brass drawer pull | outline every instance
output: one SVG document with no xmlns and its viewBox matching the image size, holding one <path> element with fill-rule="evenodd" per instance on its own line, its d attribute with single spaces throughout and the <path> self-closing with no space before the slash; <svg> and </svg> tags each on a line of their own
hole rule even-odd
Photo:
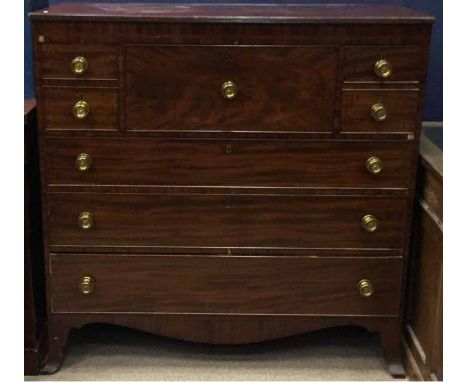
<svg viewBox="0 0 468 382">
<path fill-rule="evenodd" d="M 381 78 L 388 78 L 392 75 L 393 71 L 393 67 L 391 63 L 388 61 L 384 59 L 380 59 L 375 63 L 374 67 L 374 71 L 377 76 Z"/>
<path fill-rule="evenodd" d="M 369 214 L 362 217 L 361 222 L 362 226 L 366 231 L 371 233 L 377 231 L 377 230 L 379 223 L 378 219 L 374 216 Z"/>
<path fill-rule="evenodd" d="M 370 280 L 366 279 L 361 279 L 357 284 L 358 290 L 361 296 L 365 297 L 369 297 L 373 295 L 374 290 L 373 286 Z"/>
<path fill-rule="evenodd" d="M 82 56 L 76 56 L 71 62 L 71 69 L 74 74 L 81 75 L 85 74 L 88 68 L 88 61 Z"/>
<path fill-rule="evenodd" d="M 90 109 L 89 105 L 86 101 L 82 100 L 79 101 L 74 104 L 73 109 L 73 115 L 74 115 L 76 119 L 84 119 L 89 115 Z"/>
<path fill-rule="evenodd" d="M 387 119 L 387 111 L 385 106 L 381 103 L 375 103 L 371 108 L 371 114 L 372 118 L 376 121 L 381 122 Z"/>
<path fill-rule="evenodd" d="M 93 228 L 94 224 L 94 218 L 93 214 L 87 211 L 85 211 L 80 214 L 78 218 L 78 226 L 83 230 L 89 230 Z"/>
<path fill-rule="evenodd" d="M 368 172 L 372 174 L 377 175 L 381 173 L 383 169 L 383 165 L 381 160 L 377 157 L 373 156 L 367 159 L 366 164 L 366 168 Z"/>
<path fill-rule="evenodd" d="M 88 276 L 83 276 L 80 280 L 79 285 L 78 283 L 78 288 L 81 293 L 87 295 L 92 293 L 94 289 L 95 285 L 95 281 L 92 277 Z"/>
<path fill-rule="evenodd" d="M 234 82 L 230 81 L 227 81 L 223 83 L 221 87 L 221 93 L 224 98 L 230 100 L 236 97 L 237 93 L 237 87 Z"/>
<path fill-rule="evenodd" d="M 90 155 L 86 153 L 81 153 L 76 157 L 75 161 L 75 165 L 78 170 L 82 172 L 85 172 L 90 170 L 92 164 L 92 160 Z"/>
</svg>

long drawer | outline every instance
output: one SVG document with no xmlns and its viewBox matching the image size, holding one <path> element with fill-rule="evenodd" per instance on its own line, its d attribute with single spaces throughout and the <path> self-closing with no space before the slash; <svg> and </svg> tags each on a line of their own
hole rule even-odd
<svg viewBox="0 0 468 382">
<path fill-rule="evenodd" d="M 189 247 L 194 251 L 201 251 L 205 248 L 351 248 L 402 249 L 407 203 L 406 198 L 386 197 L 292 196 L 286 195 L 214 195 L 196 194 L 174 195 L 135 193 L 122 194 L 84 192 L 80 193 L 50 193 L 49 198 L 49 223 L 50 245 L 55 246 L 81 246 L 96 250 L 108 247 L 136 247 L 140 246 L 169 247 Z M 377 228 L 371 232 L 365 229 L 373 226 L 373 219 L 365 225 L 363 218 L 369 215 L 377 219 Z"/>
<path fill-rule="evenodd" d="M 397 315 L 399 311 L 401 272 L 401 260 L 396 258 L 376 259 L 372 258 L 343 259 L 339 258 L 275 257 L 191 256 L 79 255 L 52 256 L 51 271 L 53 312 L 125 312 L 200 313 L 339 315 Z"/>
<path fill-rule="evenodd" d="M 213 140 L 111 139 L 82 138 L 64 139 L 48 139 L 49 184 L 86 184 L 129 185 L 226 186 L 285 187 L 338 187 L 409 188 L 411 161 L 411 142 L 360 142 L 330 141 L 326 142 L 298 141 Z M 380 161 L 381 171 L 377 174 L 371 173 L 367 165 L 370 158 L 376 158 Z M 75 163 L 79 154 L 85 154 L 82 170 L 79 162 Z"/>
</svg>

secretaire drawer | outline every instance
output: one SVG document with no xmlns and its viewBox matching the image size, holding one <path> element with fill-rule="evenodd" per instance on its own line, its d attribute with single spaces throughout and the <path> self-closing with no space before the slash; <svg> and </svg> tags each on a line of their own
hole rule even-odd
<svg viewBox="0 0 468 382">
<path fill-rule="evenodd" d="M 360 132 L 379 133 L 392 132 L 401 133 L 414 132 L 416 125 L 420 122 L 418 113 L 419 97 L 419 92 L 416 90 L 343 90 L 342 103 L 342 122 L 341 131 L 346 132 Z"/>
<path fill-rule="evenodd" d="M 368 81 L 391 82 L 405 81 L 414 82 L 421 82 L 425 80 L 427 54 L 422 47 L 383 47 L 349 47 L 345 49 L 344 81 Z"/>
<path fill-rule="evenodd" d="M 362 187 L 377 188 L 382 187 L 405 188 L 409 186 L 412 146 L 410 142 L 328 141 L 324 142 L 271 140 L 267 141 L 243 140 L 188 140 L 88 138 L 67 139 L 55 138 L 47 141 L 49 180 L 51 184 L 159 185 L 198 186 L 311 187 Z"/>
<path fill-rule="evenodd" d="M 299 47 L 266 47 L 244 46 L 218 47 L 212 46 L 127 46 L 125 51 L 126 63 L 126 96 L 125 100 L 126 130 L 193 130 L 218 131 L 332 131 L 334 122 L 334 111 L 338 50 L 334 47 L 303 46 Z"/>
<path fill-rule="evenodd" d="M 377 259 L 365 258 L 349 259 L 335 258 L 274 257 L 160 256 L 91 255 L 52 256 L 51 272 L 53 312 L 129 312 L 186 313 L 286 314 L 361 315 L 397 315 L 399 311 L 401 275 L 401 260 L 396 258 Z"/>
<path fill-rule="evenodd" d="M 117 121 L 117 106 L 118 102 L 117 89 L 106 88 L 68 87 L 44 87 L 43 90 L 45 129 L 84 130 L 118 130 Z"/>
<path fill-rule="evenodd" d="M 133 247 L 137 246 L 160 247 L 189 247 L 194 251 L 200 251 L 204 248 L 352 248 L 401 249 L 406 222 L 407 198 L 386 197 L 318 196 L 264 195 L 163 194 L 133 193 L 84 193 L 49 193 L 49 241 L 51 246 L 72 246 L 95 247 L 89 250 L 103 250 L 107 247 Z"/>
<path fill-rule="evenodd" d="M 119 71 L 117 49 L 113 47 L 99 45 L 71 44 L 63 44 L 59 45 L 55 44 L 46 45 L 41 45 L 42 53 L 42 77 L 45 79 L 113 79 L 117 80 Z"/>
</svg>

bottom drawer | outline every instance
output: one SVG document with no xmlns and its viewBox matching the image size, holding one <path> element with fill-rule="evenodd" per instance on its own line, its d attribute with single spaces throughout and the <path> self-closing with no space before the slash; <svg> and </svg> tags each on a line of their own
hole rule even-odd
<svg viewBox="0 0 468 382">
<path fill-rule="evenodd" d="M 345 315 L 377 315 L 396 316 L 399 311 L 401 268 L 401 260 L 397 258 L 323 258 L 280 256 L 268 257 L 201 256 L 87 255 L 53 255 L 51 263 L 53 312 L 124 312 L 262 314 Z M 361 294 L 370 291 L 360 280 L 367 280 L 373 285 L 370 297 Z"/>
</svg>

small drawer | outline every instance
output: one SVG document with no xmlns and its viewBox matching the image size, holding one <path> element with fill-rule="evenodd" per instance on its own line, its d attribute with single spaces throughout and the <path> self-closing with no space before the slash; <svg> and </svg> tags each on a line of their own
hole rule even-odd
<svg viewBox="0 0 468 382">
<path fill-rule="evenodd" d="M 279 248 L 318 249 L 327 248 L 382 249 L 401 250 L 406 223 L 407 198 L 388 197 L 252 195 L 178 194 L 174 195 L 138 193 L 119 194 L 83 192 L 79 193 L 49 193 L 49 222 L 50 244 L 54 246 L 81 247 L 83 251 L 103 251 L 107 247 L 132 247 L 187 248 L 197 253 L 203 252 L 208 248 L 257 248 L 270 249 Z"/>
<path fill-rule="evenodd" d="M 391 82 L 399 81 L 420 82 L 424 81 L 426 76 L 426 66 L 427 56 L 422 48 L 416 47 L 350 47 L 346 49 L 346 59 L 344 71 L 344 81 L 368 81 Z"/>
<path fill-rule="evenodd" d="M 419 94 L 418 90 L 343 90 L 342 103 L 342 115 L 341 132 L 355 132 L 384 133 L 393 132 L 404 133 L 413 132 L 419 120 L 418 110 Z"/>
<path fill-rule="evenodd" d="M 44 44 L 42 47 L 42 78 L 47 79 L 118 79 L 118 57 L 116 48 L 112 47 L 104 46 L 74 45 L 50 45 Z"/>
<path fill-rule="evenodd" d="M 284 314 L 397 316 L 399 311 L 401 279 L 401 260 L 396 258 L 356 258 L 352 259 L 296 257 L 176 256 L 166 256 L 108 255 L 76 255 L 52 256 L 51 273 L 53 312 L 128 312 L 130 306 L 133 313 L 203 313 L 226 314 Z"/>
<path fill-rule="evenodd" d="M 410 171 L 412 152 L 412 144 L 408 142 L 331 141 L 325 142 L 270 140 L 266 141 L 244 140 L 132 139 L 110 138 L 53 138 L 48 140 L 49 182 L 53 184 L 152 185 L 268 187 L 299 187 L 408 188 L 410 183 Z"/>
<path fill-rule="evenodd" d="M 117 89 L 104 88 L 56 87 L 44 87 L 43 91 L 45 126 L 46 129 L 50 129 L 71 130 L 75 129 L 84 130 L 117 130 L 117 108 L 118 100 Z"/>
</svg>

